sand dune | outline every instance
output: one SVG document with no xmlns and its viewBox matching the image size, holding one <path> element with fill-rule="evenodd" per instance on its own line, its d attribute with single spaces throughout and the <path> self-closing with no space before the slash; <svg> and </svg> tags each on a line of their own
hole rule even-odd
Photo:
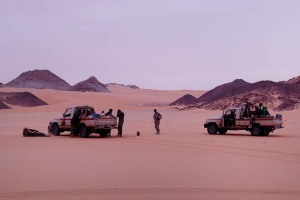
<svg viewBox="0 0 300 200">
<path fill-rule="evenodd" d="M 198 97 L 205 91 L 177 91 L 135 90 L 117 85 L 110 85 L 111 93 L 75 92 L 67 92 L 48 90 L 1 88 L 0 92 L 28 91 L 45 101 L 50 105 L 29 108 L 10 105 L 13 109 L 0 111 L 0 199 L 273 199 L 300 199 L 300 161 L 299 110 L 281 112 L 285 120 L 284 129 L 278 130 L 266 137 L 253 137 L 247 132 L 242 131 L 236 132 L 230 131 L 225 135 L 208 135 L 202 125 L 207 117 L 219 115 L 220 111 L 193 110 L 189 111 L 178 111 L 167 106 L 173 100 L 188 93 Z M 62 113 L 66 107 L 86 104 L 94 106 L 97 111 L 113 108 L 114 112 L 119 108 L 125 112 L 124 137 L 120 138 L 116 137 L 117 131 L 113 129 L 112 138 L 101 138 L 97 135 L 92 135 L 88 138 L 70 138 L 67 132 L 60 136 L 25 138 L 21 136 L 21 132 L 24 127 L 33 128 L 45 132 L 49 121 Z M 156 136 L 152 117 L 154 107 L 164 116 L 161 123 L 161 134 Z M 141 136 L 136 136 L 137 131 L 141 131 Z"/>
</svg>

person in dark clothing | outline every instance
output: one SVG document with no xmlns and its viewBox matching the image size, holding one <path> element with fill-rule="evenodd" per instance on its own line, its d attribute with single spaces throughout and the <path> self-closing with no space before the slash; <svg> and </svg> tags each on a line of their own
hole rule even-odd
<svg viewBox="0 0 300 200">
<path fill-rule="evenodd" d="M 109 110 L 106 114 L 105 112 L 105 116 L 109 117 L 113 116 L 112 111 L 113 113 L 113 109 L 109 109 Z M 109 129 L 108 134 L 108 136 L 111 136 L 111 129 Z"/>
<path fill-rule="evenodd" d="M 261 115 L 261 111 L 259 107 L 257 106 L 255 106 L 255 114 L 253 114 L 257 117 L 260 117 Z"/>
<path fill-rule="evenodd" d="M 229 124 L 231 128 L 235 127 L 235 118 L 236 120 L 235 110 L 231 110 L 231 111 L 228 117 L 229 119 Z"/>
<path fill-rule="evenodd" d="M 81 111 L 80 109 L 76 109 L 74 112 L 74 114 L 71 120 L 71 137 L 74 137 L 77 133 L 78 135 L 79 130 L 77 129 L 79 129 L 79 125 L 80 121 Z"/>
<path fill-rule="evenodd" d="M 251 116 L 250 111 L 250 107 L 254 105 L 249 102 L 247 100 L 245 103 L 244 110 L 242 116 L 243 117 L 250 117 Z"/>
<path fill-rule="evenodd" d="M 109 109 L 109 110 L 106 114 L 105 112 L 105 116 L 112 116 L 113 114 L 112 115 L 113 109 Z"/>
<path fill-rule="evenodd" d="M 41 137 L 48 137 L 50 136 L 48 133 L 48 135 L 44 133 L 37 131 L 39 130 L 25 128 L 23 130 L 23 136 L 26 137 L 36 137 L 34 136 Z"/>
<path fill-rule="evenodd" d="M 156 134 L 160 134 L 160 129 L 159 127 L 160 123 L 161 118 L 162 120 L 162 115 L 158 112 L 156 111 L 158 110 L 154 109 L 154 115 L 153 117 L 155 125 L 156 132 L 157 130 Z"/>
<path fill-rule="evenodd" d="M 117 117 L 119 118 L 118 125 L 118 136 L 121 137 L 122 137 L 122 129 L 124 121 L 124 115 L 125 117 L 124 113 L 124 111 L 123 113 L 120 109 L 118 110 L 117 111 Z"/>
</svg>

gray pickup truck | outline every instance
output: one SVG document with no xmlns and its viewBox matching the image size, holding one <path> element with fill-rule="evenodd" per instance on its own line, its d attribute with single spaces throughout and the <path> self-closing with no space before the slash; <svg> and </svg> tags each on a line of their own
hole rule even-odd
<svg viewBox="0 0 300 200">
<path fill-rule="evenodd" d="M 237 108 L 229 108 L 223 112 L 223 114 L 219 117 L 211 118 L 206 120 L 204 126 L 207 130 L 209 134 L 225 134 L 229 130 L 243 130 L 250 131 L 253 136 L 267 136 L 271 132 L 272 132 L 276 129 L 283 128 L 282 115 L 278 114 L 274 117 L 275 116 L 255 117 L 256 116 L 246 117 L 242 117 L 244 107 L 239 107 Z M 232 113 L 234 117 L 231 117 Z"/>
<path fill-rule="evenodd" d="M 82 114 L 79 118 L 80 118 L 79 127 L 79 134 L 80 136 L 85 138 L 89 136 L 90 134 L 95 133 L 100 134 L 101 137 L 105 137 L 110 133 L 111 129 L 112 129 L 116 128 L 117 124 L 117 118 L 114 116 L 100 116 L 99 114 L 95 114 L 94 109 L 93 107 L 89 106 L 78 106 L 74 107 L 71 107 L 66 109 L 65 111 L 62 115 L 62 117 L 57 118 L 49 122 L 48 128 L 48 132 L 54 135 L 60 135 L 60 133 L 66 131 L 70 131 L 71 129 L 71 120 L 75 112 L 75 111 L 80 110 Z"/>
</svg>

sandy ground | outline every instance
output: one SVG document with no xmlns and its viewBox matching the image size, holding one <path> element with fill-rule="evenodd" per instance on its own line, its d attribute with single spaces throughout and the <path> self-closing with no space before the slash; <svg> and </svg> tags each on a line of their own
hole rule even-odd
<svg viewBox="0 0 300 200">
<path fill-rule="evenodd" d="M 19 89 L 3 88 L 0 91 L 30 91 L 51 105 L 32 108 L 27 108 L 15 106 L 10 110 L 0 110 L 0 199 L 137 199 L 266 199 L 300 199 L 300 153 L 299 118 L 300 110 L 283 112 L 285 129 L 277 130 L 266 137 L 253 137 L 246 131 L 230 132 L 225 135 L 208 135 L 203 126 L 206 118 L 219 115 L 220 111 L 195 110 L 189 111 L 178 111 L 165 105 L 190 92 L 198 98 L 204 91 L 173 91 L 135 90 L 117 86 L 111 86 L 112 93 L 66 92 L 50 90 Z M 111 138 L 101 138 L 97 135 L 92 135 L 88 138 L 71 138 L 66 131 L 60 136 L 25 138 L 21 135 L 23 127 L 37 129 L 43 132 L 47 132 L 47 125 L 50 120 L 61 115 L 67 107 L 86 104 L 94 106 L 99 111 L 113 108 L 114 112 L 120 108 L 125 112 L 124 137 L 116 137 L 117 131 L 113 130 Z M 153 121 L 153 108 L 157 108 L 163 116 L 161 123 L 161 134 L 156 136 Z M 141 132 L 141 136 L 136 136 L 137 131 Z"/>
</svg>

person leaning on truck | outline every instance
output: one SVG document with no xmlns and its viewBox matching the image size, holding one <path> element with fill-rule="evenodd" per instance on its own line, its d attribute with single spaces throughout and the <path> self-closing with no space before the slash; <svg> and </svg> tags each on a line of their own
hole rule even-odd
<svg viewBox="0 0 300 200">
<path fill-rule="evenodd" d="M 112 111 L 113 113 L 113 109 L 109 109 L 109 110 L 106 114 L 105 112 L 105 116 L 109 117 L 113 116 Z M 111 136 L 111 131 L 109 128 L 108 136 Z"/>
<path fill-rule="evenodd" d="M 74 114 L 71 120 L 71 137 L 73 137 L 78 133 L 79 125 L 80 121 L 81 111 L 80 109 L 75 108 Z"/>
<path fill-rule="evenodd" d="M 229 119 L 230 126 L 231 128 L 235 127 L 235 125 L 236 113 L 235 115 L 236 110 L 231 110 L 229 116 L 228 115 Z"/>
<path fill-rule="evenodd" d="M 117 111 L 117 117 L 119 118 L 118 125 L 118 136 L 121 137 L 122 137 L 122 129 L 124 121 L 124 112 L 122 112 L 119 108 Z"/>
</svg>

